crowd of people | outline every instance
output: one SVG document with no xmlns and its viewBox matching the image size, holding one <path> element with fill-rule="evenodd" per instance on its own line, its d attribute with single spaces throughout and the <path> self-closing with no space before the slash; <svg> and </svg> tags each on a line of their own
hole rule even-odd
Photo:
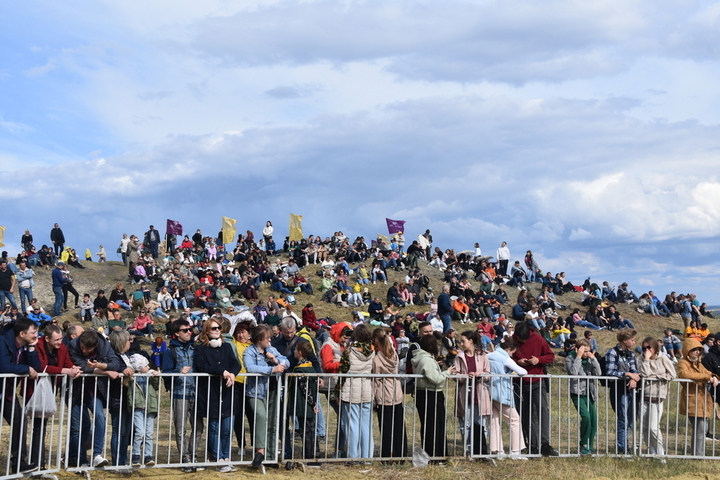
<svg viewBox="0 0 720 480">
<path fill-rule="evenodd" d="M 142 238 L 124 234 L 117 250 L 128 269 L 129 294 L 123 284 L 80 297 L 68 267 L 84 268 L 56 223 L 50 241 L 36 253 L 29 230 L 22 237 L 23 251 L 14 263 L 0 257 L 0 301 L 7 306 L 1 316 L 4 335 L 0 342 L 0 373 L 20 373 L 35 381 L 38 372 L 70 376 L 72 384 L 69 466 L 151 465 L 160 376 L 172 393 L 175 442 L 186 472 L 195 471 L 202 434 L 207 422 L 206 459 L 223 472 L 231 472 L 231 431 L 241 448 L 252 445 L 254 467 L 275 456 L 280 434 L 273 420 L 284 399 L 303 439 L 303 457 L 317 459 L 322 445 L 333 445 L 335 455 L 352 460 L 373 457 L 372 410 L 374 404 L 382 439 L 381 457 L 407 457 L 404 396 L 412 391 L 420 423 L 423 449 L 432 457 L 444 457 L 447 450 L 446 397 L 448 378 L 459 375 L 455 404 L 466 452 L 526 459 L 525 454 L 558 456 L 551 444 L 546 375 L 559 350 L 570 376 L 613 376 L 611 400 L 617 415 L 617 453 L 629 452 L 625 434 L 632 426 L 637 408 L 650 425 L 658 425 L 668 381 L 677 376 L 716 386 L 720 370 L 720 351 L 702 318 L 712 315 L 693 295 L 668 294 L 662 303 L 651 291 L 638 297 L 623 284 L 615 290 L 606 282 L 575 287 L 563 274 L 542 273 L 531 251 L 513 263 L 506 241 L 502 243 L 493 262 L 476 247 L 473 252 L 433 249 L 429 229 L 406 248 L 403 233 L 367 244 L 362 236 L 351 242 L 341 231 L 323 240 L 314 236 L 276 246 L 270 221 L 257 241 L 251 230 L 238 237 L 235 247 L 222 244 L 222 232 L 214 238 L 199 231 L 180 240 L 167 235 L 163 253 L 160 234 L 152 225 Z M 3 395 L 5 419 L 12 425 L 12 471 L 25 472 L 44 466 L 42 419 L 35 419 L 30 450 L 25 445 L 20 398 Z M 636 303 L 640 311 L 655 315 L 679 315 L 686 326 L 682 333 L 668 330 L 662 339 L 646 338 L 639 353 L 634 350 L 635 326 L 617 312 L 617 303 Z M 581 454 L 593 454 L 597 429 L 597 384 L 579 379 L 572 383 L 571 397 L 581 417 Z M 321 301 L 353 309 L 350 321 L 319 320 L 310 301 L 298 316 L 293 310 L 299 296 L 314 297 L 315 289 L 302 270 L 316 264 Z M 700 387 L 688 386 L 682 408 L 702 435 L 714 401 Z M 53 315 L 47 314 L 34 294 L 34 266 L 52 269 Z M 351 377 L 292 377 L 286 399 L 279 397 L 277 376 L 287 373 L 339 373 Z M 592 330 L 617 330 L 617 346 L 600 355 Z M 326 442 L 327 418 L 318 395 L 323 394 L 339 420 L 334 441 Z M 85 328 L 78 323 L 57 324 L 71 294 Z M 445 282 L 437 298 L 421 265 L 440 268 Z M 582 291 L 585 314 L 560 302 L 564 293 Z M 650 428 L 649 451 L 664 455 L 660 428 Z M 111 427 L 111 460 L 103 458 L 107 411 Z M 500 417 L 510 427 L 510 447 L 506 455 L 500 433 Z M 385 301 L 369 294 L 369 283 L 388 285 Z M 293 460 L 292 435 L 286 435 L 281 458 Z M 510 304 L 510 288 L 517 289 L 517 299 L 507 318 L 501 307 Z M 402 382 L 396 374 L 422 374 L 416 382 Z M 452 328 L 452 322 L 477 325 L 459 333 Z M 475 398 L 467 404 L 463 393 L 472 382 Z M 407 306 L 422 306 L 430 310 L 422 313 L 402 312 Z M 507 377 L 491 378 L 490 374 L 518 374 L 516 385 Z M 637 394 L 640 380 L 648 382 L 641 400 Z M 151 337 L 151 349 L 140 347 L 143 336 Z M 694 439 L 693 451 L 702 456 L 705 450 Z M 269 293 L 265 302 L 258 297 L 264 284 Z M 539 294 L 530 295 L 531 284 L 539 283 Z M 14 295 L 16 287 L 22 304 L 18 310 Z M 389 282 L 390 270 L 403 279 Z M 383 378 L 362 377 L 370 373 L 385 374 Z M 587 328 L 578 340 L 575 328 Z M 287 417 L 279 428 L 289 428 Z"/>
</svg>

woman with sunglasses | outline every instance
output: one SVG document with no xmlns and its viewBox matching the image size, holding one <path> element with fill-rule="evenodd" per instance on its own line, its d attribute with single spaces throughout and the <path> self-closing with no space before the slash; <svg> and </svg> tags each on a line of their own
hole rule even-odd
<svg viewBox="0 0 720 480">
<path fill-rule="evenodd" d="M 233 386 L 236 376 L 240 370 L 240 365 L 233 350 L 233 346 L 222 338 L 222 327 L 219 322 L 212 318 L 205 321 L 196 346 L 194 356 L 194 368 L 196 372 L 210 374 L 209 377 L 197 377 L 197 410 L 200 416 L 207 416 L 208 424 L 207 449 L 211 462 L 230 462 L 230 443 L 233 426 L 232 406 L 233 402 Z M 217 469 L 223 473 L 230 472 L 236 469 L 227 463 Z"/>
<path fill-rule="evenodd" d="M 146 308 L 142 308 L 139 313 L 139 315 L 135 318 L 133 323 L 129 330 L 134 332 L 136 335 L 141 336 L 148 335 L 146 336 L 152 337 L 154 332 L 153 325 L 153 321 Z"/>
<path fill-rule="evenodd" d="M 638 369 L 643 381 L 642 389 L 643 395 L 643 401 L 641 409 L 642 423 L 642 429 L 641 434 L 649 450 L 649 455 L 657 455 L 661 457 L 665 455 L 662 434 L 660 427 L 660 418 L 662 417 L 664 401 L 668 395 L 669 382 L 676 377 L 674 365 L 667 355 L 662 354 L 661 341 L 648 336 L 642 343 L 642 354 L 639 359 Z"/>
</svg>

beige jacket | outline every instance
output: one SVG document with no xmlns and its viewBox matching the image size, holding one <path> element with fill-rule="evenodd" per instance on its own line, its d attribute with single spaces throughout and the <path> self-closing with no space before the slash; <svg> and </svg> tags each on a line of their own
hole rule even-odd
<svg viewBox="0 0 720 480">
<path fill-rule="evenodd" d="M 387 377 L 383 378 L 374 378 L 374 396 L 375 404 L 388 406 L 402 403 L 403 399 L 403 394 L 401 384 L 399 377 Z M 373 368 L 372 373 L 377 374 L 398 375 L 398 355 L 394 353 L 393 358 L 388 358 L 380 352 L 376 352 L 373 361 Z"/>
<path fill-rule="evenodd" d="M 646 360 L 644 355 L 641 355 L 638 360 L 638 370 L 640 375 L 643 379 L 642 389 L 644 399 L 650 401 L 663 400 L 667 397 L 669 386 L 669 382 L 676 377 L 676 372 L 672 361 L 665 355 L 661 353 L 654 358 Z"/>
<path fill-rule="evenodd" d="M 350 363 L 349 371 L 345 372 L 349 375 L 361 375 L 346 378 L 341 390 L 341 401 L 351 403 L 368 403 L 372 401 L 373 397 L 373 383 L 371 378 L 360 376 L 372 373 L 374 352 L 370 356 L 366 356 L 356 348 L 349 348 L 348 352 Z"/>
</svg>

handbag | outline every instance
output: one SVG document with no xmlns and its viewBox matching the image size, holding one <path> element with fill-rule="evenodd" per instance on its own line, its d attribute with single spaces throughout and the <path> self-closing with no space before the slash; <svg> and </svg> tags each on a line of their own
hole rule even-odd
<svg viewBox="0 0 720 480">
<path fill-rule="evenodd" d="M 31 417 L 38 418 L 51 418 L 56 412 L 57 407 L 55 401 L 55 395 L 49 377 L 45 376 L 36 381 L 35 389 L 26 406 L 26 414 Z"/>
</svg>

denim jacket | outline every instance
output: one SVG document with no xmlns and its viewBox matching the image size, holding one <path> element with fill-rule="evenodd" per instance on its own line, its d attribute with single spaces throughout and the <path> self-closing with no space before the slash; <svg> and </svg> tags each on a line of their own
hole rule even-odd
<svg viewBox="0 0 720 480">
<path fill-rule="evenodd" d="M 176 339 L 172 339 L 168 348 L 163 354 L 162 365 L 162 372 L 167 373 L 179 373 L 182 368 L 186 366 L 191 366 L 190 373 L 193 373 L 194 350 L 194 346 L 191 342 L 183 343 Z M 173 399 L 194 399 L 196 388 L 196 376 L 175 376 L 173 386 Z"/>
<path fill-rule="evenodd" d="M 272 373 L 274 365 L 269 363 L 264 354 L 253 344 L 246 348 L 243 354 L 243 363 L 248 373 L 260 373 L 266 375 L 261 377 L 251 376 L 247 376 L 245 393 L 247 397 L 256 398 L 264 400 L 267 396 L 269 377 Z M 288 369 L 290 364 L 286 357 L 282 355 L 273 346 L 268 346 L 266 352 L 274 355 L 280 364 L 284 364 Z"/>
</svg>

